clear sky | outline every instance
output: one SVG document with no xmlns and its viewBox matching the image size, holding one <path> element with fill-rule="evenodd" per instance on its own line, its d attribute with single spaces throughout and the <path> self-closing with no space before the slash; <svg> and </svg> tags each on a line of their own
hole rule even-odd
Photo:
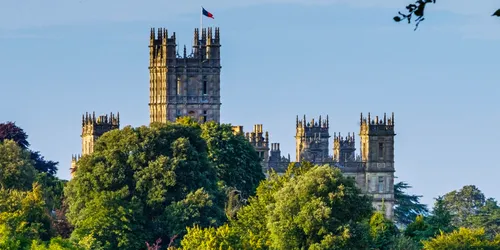
<svg viewBox="0 0 500 250">
<path fill-rule="evenodd" d="M 122 125 L 140 126 L 149 124 L 148 100 L 149 96 L 148 51 L 149 32 L 151 27 L 164 27 L 177 35 L 179 45 L 191 45 L 194 28 L 200 27 L 200 4 L 215 15 L 215 20 L 205 19 L 204 25 L 219 26 L 221 31 L 222 81 L 222 121 L 250 129 L 255 123 L 263 124 L 273 142 L 280 142 L 282 151 L 295 157 L 295 115 L 307 115 L 308 119 L 321 115 L 330 117 L 331 132 L 359 132 L 359 112 L 381 115 L 395 111 L 396 136 L 396 176 L 414 186 L 412 192 L 424 195 L 424 203 L 432 203 L 434 197 L 470 184 L 476 184 L 487 196 L 499 198 L 498 181 L 500 169 L 495 155 L 499 154 L 500 124 L 498 75 L 500 71 L 500 18 L 489 17 L 500 5 L 497 0 L 439 0 L 426 10 L 426 19 L 415 33 L 411 24 L 393 22 L 391 18 L 411 1 L 403 0 L 265 0 L 239 1 L 217 0 L 208 1 L 132 0 L 24 0 L 20 1 L 3 1 L 0 10 L 0 122 L 14 121 L 27 132 L 33 149 L 40 151 L 46 158 L 60 162 L 58 176 L 68 179 L 71 154 L 81 153 L 81 115 L 85 112 L 107 113 L 119 111 Z"/>
</svg>

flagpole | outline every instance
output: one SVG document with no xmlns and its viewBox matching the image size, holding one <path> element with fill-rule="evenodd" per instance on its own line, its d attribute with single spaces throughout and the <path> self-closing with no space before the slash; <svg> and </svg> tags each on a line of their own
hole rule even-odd
<svg viewBox="0 0 500 250">
<path fill-rule="evenodd" d="M 200 18 L 200 31 L 199 31 L 201 35 L 203 28 L 203 8 L 201 5 Z"/>
</svg>

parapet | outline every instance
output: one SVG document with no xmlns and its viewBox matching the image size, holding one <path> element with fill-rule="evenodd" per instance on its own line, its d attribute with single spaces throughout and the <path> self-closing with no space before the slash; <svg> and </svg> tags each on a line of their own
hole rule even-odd
<svg viewBox="0 0 500 250">
<path fill-rule="evenodd" d="M 82 115 L 82 135 L 87 134 L 101 135 L 104 133 L 113 129 L 119 129 L 119 125 L 120 121 L 119 112 L 116 114 L 110 113 L 109 117 L 108 115 L 103 115 L 96 117 L 94 111 L 91 115 L 87 112 L 86 114 Z"/>
<path fill-rule="evenodd" d="M 339 146 L 337 147 L 344 148 L 355 148 L 355 134 L 353 131 L 352 135 L 350 132 L 346 137 L 341 136 L 341 133 L 338 133 L 338 136 L 335 132 L 334 135 L 334 147 Z"/>
<path fill-rule="evenodd" d="M 372 119 L 370 114 L 369 112 L 367 117 L 363 117 L 363 113 L 361 113 L 360 118 L 361 133 L 380 133 L 394 135 L 394 112 L 392 112 L 392 116 L 388 120 L 386 113 L 384 113 L 383 118 L 384 119 L 379 119 L 379 116 L 375 116 L 375 119 Z"/>
<path fill-rule="evenodd" d="M 240 134 L 244 134 L 243 126 L 239 126 L 240 125 L 236 126 L 232 126 L 232 130 L 235 135 Z"/>
<path fill-rule="evenodd" d="M 303 120 L 299 120 L 299 118 L 297 114 L 296 121 L 296 128 L 301 128 L 306 130 L 310 129 L 319 128 L 328 130 L 329 126 L 329 119 L 327 115 L 326 120 L 322 120 L 322 118 L 320 115 L 318 121 L 315 121 L 314 118 L 309 122 L 306 121 L 306 117 L 304 114 Z"/>
</svg>

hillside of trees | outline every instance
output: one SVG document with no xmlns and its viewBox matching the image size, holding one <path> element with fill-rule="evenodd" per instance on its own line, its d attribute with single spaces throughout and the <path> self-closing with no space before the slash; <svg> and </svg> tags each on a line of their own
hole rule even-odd
<svg viewBox="0 0 500 250">
<path fill-rule="evenodd" d="M 13 250 L 144 249 L 353 249 L 500 249 L 500 208 L 495 200 L 487 197 L 473 184 L 438 197 L 431 209 L 420 203 L 421 196 L 409 194 L 410 184 L 403 182 L 395 183 L 395 221 L 389 220 L 372 208 L 370 198 L 362 194 L 351 179 L 343 176 L 339 169 L 303 163 L 298 166 L 290 166 L 285 174 L 271 173 L 267 180 L 261 170 L 259 155 L 243 136 L 233 134 L 230 124 L 205 123 L 199 124 L 189 118 L 181 118 L 177 122 L 138 127 L 127 127 L 104 134 L 96 143 L 94 153 L 81 157 L 74 177 L 69 182 L 56 177 L 58 163 L 43 158 L 42 153 L 31 150 L 27 134 L 13 122 L 0 123 L 0 249 Z"/>
</svg>

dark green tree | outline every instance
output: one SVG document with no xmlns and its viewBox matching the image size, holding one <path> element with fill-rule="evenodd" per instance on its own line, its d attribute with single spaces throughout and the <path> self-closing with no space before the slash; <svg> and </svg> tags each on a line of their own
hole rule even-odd
<svg viewBox="0 0 500 250">
<path fill-rule="evenodd" d="M 82 157 L 79 161 L 75 176 L 67 185 L 65 192 L 69 207 L 68 219 L 75 227 L 72 236 L 82 246 L 93 249 L 141 249 L 145 247 L 145 242 L 152 242 L 160 238 L 165 242 L 169 242 L 169 237 L 184 234 L 187 226 L 197 225 L 204 227 L 220 225 L 224 220 L 224 196 L 217 185 L 216 170 L 208 160 L 206 143 L 201 136 L 201 127 L 194 125 L 169 123 L 167 124 L 153 124 L 149 127 L 144 126 L 137 128 L 126 127 L 121 130 L 110 131 L 98 139 L 93 153 Z"/>
<path fill-rule="evenodd" d="M 220 124 L 213 122 L 208 122 L 201 125 L 202 131 L 202 137 L 207 142 L 208 150 L 208 158 L 213 164 L 216 170 L 218 178 L 224 182 L 229 187 L 233 187 L 240 192 L 240 196 L 246 198 L 254 194 L 256 189 L 259 184 L 265 177 L 262 170 L 261 161 L 253 146 L 241 135 L 233 133 L 231 125 L 227 124 Z"/>
<path fill-rule="evenodd" d="M 0 123 L 0 142 L 3 142 L 5 140 L 12 140 L 24 150 L 28 150 L 30 144 L 28 141 L 28 136 L 23 129 L 19 127 L 13 122 L 8 122 L 4 123 Z M 53 176 L 56 174 L 58 162 L 51 161 L 47 160 L 37 151 L 30 151 L 30 157 L 34 162 L 34 166 L 36 170 L 43 173 L 47 173 Z"/>
<path fill-rule="evenodd" d="M 489 238 L 493 238 L 497 235 L 500 235 L 500 208 L 498 205 L 496 200 L 492 198 L 486 199 L 485 205 L 480 208 L 475 216 L 473 216 L 469 219 L 470 223 L 470 227 L 477 228 L 484 228 L 486 234 Z"/>
<path fill-rule="evenodd" d="M 445 208 L 447 210 L 453 215 L 452 225 L 456 227 L 466 227 L 470 226 L 469 219 L 478 214 L 480 208 L 484 206 L 486 200 L 484 195 L 476 186 L 472 185 L 468 185 L 457 191 L 453 191 L 446 194 L 442 197 L 442 201 Z"/>
<path fill-rule="evenodd" d="M 394 194 L 395 200 L 394 215 L 396 224 L 403 225 L 407 225 L 413 222 L 418 215 L 428 215 L 428 209 L 426 205 L 420 203 L 421 195 L 411 195 L 405 192 L 412 187 L 406 182 L 399 182 L 394 185 Z"/>
</svg>

